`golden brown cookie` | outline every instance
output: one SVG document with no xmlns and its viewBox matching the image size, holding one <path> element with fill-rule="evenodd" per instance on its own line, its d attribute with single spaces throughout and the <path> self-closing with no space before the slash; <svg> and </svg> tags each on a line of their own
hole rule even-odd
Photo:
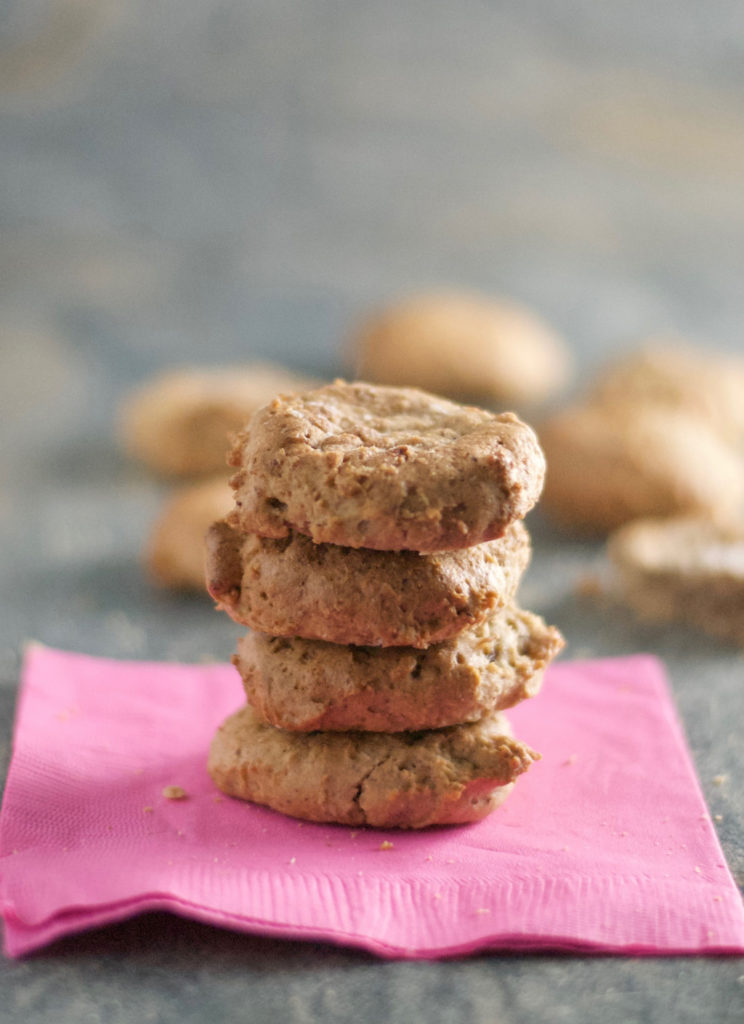
<svg viewBox="0 0 744 1024">
<path fill-rule="evenodd" d="M 229 368 L 190 368 L 165 373 L 147 383 L 126 400 L 120 413 L 120 438 L 125 451 L 157 473 L 167 476 L 194 476 L 223 472 L 227 475 L 227 455 L 230 448 L 230 436 L 243 427 L 253 413 L 280 393 L 293 393 L 315 385 L 308 379 L 277 366 L 259 364 Z"/>
<path fill-rule="evenodd" d="M 233 662 L 242 677 L 248 702 L 262 719 L 278 727 L 295 731 L 330 730 L 396 731 L 438 728 L 480 719 L 486 713 L 506 709 L 538 692 L 546 666 L 564 645 L 559 631 L 536 616 L 516 608 L 507 608 L 458 635 L 455 639 L 420 650 L 408 647 L 358 647 L 251 632 L 240 640 Z"/>
<path fill-rule="evenodd" d="M 432 552 L 461 548 L 500 537 L 510 522 L 523 517 L 537 501 L 542 487 L 545 460 L 532 430 L 511 413 L 497 415 L 472 407 L 461 406 L 414 389 L 390 388 L 340 381 L 293 398 L 278 398 L 258 412 L 237 439 L 230 461 L 239 470 L 232 479 L 237 506 L 229 521 L 239 530 L 281 539 L 293 530 L 310 536 L 315 542 L 376 549 Z"/>
<path fill-rule="evenodd" d="M 470 293 L 451 291 L 417 295 L 398 302 L 372 316 L 360 327 L 351 340 L 351 351 L 359 378 L 383 384 L 420 387 L 435 393 L 509 407 L 541 402 L 564 386 L 568 374 L 569 358 L 565 343 L 548 325 L 532 312 L 513 304 Z"/>
<path fill-rule="evenodd" d="M 240 533 L 224 522 L 214 524 L 207 536 L 207 587 L 214 600 L 236 621 L 274 636 L 297 636 L 342 644 L 425 647 L 456 635 L 484 618 L 493 610 L 511 603 L 530 556 L 530 539 L 524 525 L 518 522 L 511 525 L 503 538 L 473 547 L 431 555 L 346 548 L 328 544 L 316 544 L 297 532 L 278 540 Z"/>
<path fill-rule="evenodd" d="M 151 530 L 144 553 L 144 561 L 150 577 L 161 586 L 178 589 L 198 590 L 206 594 L 205 565 L 205 539 L 208 528 L 217 520 L 225 516 L 232 506 L 232 492 L 224 475 L 177 489 L 167 500 Z"/>
<path fill-rule="evenodd" d="M 607 404 L 650 404 L 698 416 L 725 441 L 738 445 L 744 435 L 744 361 L 742 357 L 696 348 L 682 341 L 660 340 L 643 347 L 609 366 L 599 378 L 593 391 L 594 401 Z"/>
<path fill-rule="evenodd" d="M 217 787 L 229 795 L 268 806 L 285 814 L 314 821 L 396 828 L 421 828 L 437 824 L 454 824 L 480 820 L 508 796 L 514 781 L 539 756 L 513 737 L 504 716 L 497 713 L 474 723 L 441 730 L 409 733 L 290 733 L 261 722 L 248 705 L 228 718 L 213 739 L 207 767 Z"/>
<path fill-rule="evenodd" d="M 653 621 L 674 621 L 691 624 L 716 637 L 744 645 L 744 523 L 721 524 L 697 517 L 676 517 L 668 519 L 646 519 L 629 523 L 611 537 L 608 544 L 609 555 L 618 575 L 620 595 L 641 617 Z"/>
<path fill-rule="evenodd" d="M 539 433 L 549 463 L 541 507 L 563 525 L 580 530 L 608 532 L 635 518 L 649 516 L 668 516 L 691 511 L 711 517 L 728 514 L 739 507 L 744 497 L 744 467 L 739 457 L 713 433 L 702 420 L 678 410 L 645 404 L 604 407 L 590 404 L 568 408 L 546 422 Z"/>
</svg>

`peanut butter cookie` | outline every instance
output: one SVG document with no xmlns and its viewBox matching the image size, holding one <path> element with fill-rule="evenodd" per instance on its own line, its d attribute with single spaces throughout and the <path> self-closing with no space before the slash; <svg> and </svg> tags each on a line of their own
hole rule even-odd
<svg viewBox="0 0 744 1024">
<path fill-rule="evenodd" d="M 232 479 L 237 505 L 229 520 L 238 530 L 275 538 L 287 537 L 291 530 L 310 536 L 314 542 L 383 550 L 411 550 L 428 553 L 471 546 L 500 537 L 512 521 L 522 518 L 535 504 L 543 487 L 544 459 L 533 430 L 511 413 L 495 414 L 472 407 L 461 406 L 415 389 L 391 388 L 340 382 L 291 398 L 281 397 L 257 412 L 238 437 L 229 461 L 239 470 Z"/>
<path fill-rule="evenodd" d="M 610 538 L 607 551 L 619 577 L 620 594 L 641 618 L 662 622 L 676 621 L 693 625 L 713 636 L 744 645 L 744 523 L 722 524 L 695 517 L 638 520 L 625 526 Z"/>
<path fill-rule="evenodd" d="M 546 666 L 564 645 L 560 633 L 529 612 L 511 607 L 460 633 L 455 639 L 420 650 L 407 647 L 356 647 L 295 638 L 277 638 L 253 631 L 239 641 L 234 663 L 242 677 L 247 698 L 261 718 L 280 728 L 296 731 L 329 730 L 400 731 L 438 728 L 480 719 L 485 713 L 508 708 L 538 692 Z"/>
<path fill-rule="evenodd" d="M 588 404 L 566 409 L 544 424 L 539 433 L 548 463 L 542 507 L 565 526 L 596 532 L 608 532 L 635 518 L 651 516 L 668 516 L 689 511 L 712 517 L 738 509 L 744 497 L 744 466 L 739 458 L 703 421 L 680 410 L 645 404 L 606 406 Z"/>
<path fill-rule="evenodd" d="M 407 733 L 290 733 L 260 721 L 248 705 L 227 718 L 213 739 L 208 762 L 209 771 L 217 787 L 229 795 L 268 806 L 285 814 L 314 821 L 393 828 L 423 828 L 431 825 L 464 823 L 481 819 L 506 799 L 516 779 L 539 755 L 512 737 L 504 716 L 497 713 L 472 724 L 431 731 Z"/>
<path fill-rule="evenodd" d="M 359 378 L 389 385 L 416 386 L 443 395 L 511 407 L 541 402 L 562 387 L 568 375 L 569 357 L 565 343 L 545 322 L 533 313 L 514 304 L 470 293 L 449 291 L 411 296 L 369 317 L 354 334 L 350 345 Z"/>
<path fill-rule="evenodd" d="M 377 551 L 314 543 L 303 534 L 293 533 L 279 540 L 240 533 L 225 522 L 214 523 L 207 535 L 207 587 L 214 600 L 236 621 L 274 636 L 297 636 L 341 644 L 425 647 L 454 636 L 483 619 L 493 610 L 510 604 L 531 555 L 528 532 L 520 522 L 512 523 L 503 538 L 469 548 L 429 555 L 408 551 Z"/>
<path fill-rule="evenodd" d="M 732 444 L 739 444 L 744 434 L 744 359 L 740 356 L 696 348 L 684 342 L 660 339 L 643 347 L 608 367 L 598 380 L 592 394 L 595 401 L 607 404 L 652 404 L 658 407 L 682 411 L 700 418 L 725 441 Z"/>
<path fill-rule="evenodd" d="M 292 393 L 315 386 L 310 379 L 276 366 L 264 363 L 230 368 L 201 368 L 181 369 L 160 375 L 129 396 L 121 408 L 119 430 L 122 445 L 131 457 L 141 461 L 154 472 L 169 477 L 203 475 L 228 471 L 226 460 L 231 445 L 230 436 L 243 427 L 253 413 L 280 393 Z"/>
<path fill-rule="evenodd" d="M 167 499 L 151 530 L 144 553 L 145 565 L 152 580 L 161 586 L 176 589 L 197 590 L 206 594 L 205 565 L 205 539 L 207 531 L 214 521 L 223 518 L 232 506 L 232 493 L 224 475 L 179 488 Z"/>
</svg>

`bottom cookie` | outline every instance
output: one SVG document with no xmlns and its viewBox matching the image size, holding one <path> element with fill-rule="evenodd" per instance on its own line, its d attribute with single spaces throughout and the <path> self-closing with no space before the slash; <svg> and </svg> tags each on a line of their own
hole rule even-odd
<svg viewBox="0 0 744 1024">
<path fill-rule="evenodd" d="M 473 723 L 436 730 L 407 733 L 289 733 L 260 721 L 248 704 L 225 720 L 213 739 L 207 767 L 215 784 L 226 794 L 267 806 L 291 816 L 319 822 L 392 828 L 422 828 L 433 825 L 458 824 L 480 820 L 505 801 L 516 779 L 540 756 L 512 736 L 508 721 L 498 712 Z"/>
</svg>

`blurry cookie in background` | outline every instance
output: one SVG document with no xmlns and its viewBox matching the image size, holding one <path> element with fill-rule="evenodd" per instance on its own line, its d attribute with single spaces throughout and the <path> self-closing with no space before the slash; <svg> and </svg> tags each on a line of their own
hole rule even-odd
<svg viewBox="0 0 744 1024">
<path fill-rule="evenodd" d="M 744 499 L 744 461 L 740 452 L 744 432 L 744 362 L 742 358 L 672 340 L 652 340 L 607 366 L 589 385 L 584 396 L 541 423 L 537 431 L 548 463 L 542 509 L 564 527 L 582 532 L 607 533 L 638 517 L 665 517 L 691 513 L 714 520 L 740 513 Z"/>
<path fill-rule="evenodd" d="M 562 526 L 577 531 L 604 534 L 635 518 L 652 516 L 663 517 L 688 512 L 713 519 L 736 513 L 744 500 L 744 461 L 702 419 L 678 409 L 650 404 L 628 402 L 616 405 L 588 404 L 570 406 L 546 421 L 537 432 L 546 457 L 547 469 L 541 507 Z"/>
<path fill-rule="evenodd" d="M 652 404 L 661 408 L 684 411 L 700 418 L 726 442 L 738 444 L 744 436 L 744 358 L 708 349 L 699 349 L 681 340 L 662 338 L 652 340 L 642 347 L 612 364 L 598 377 L 592 392 L 592 400 L 601 404 Z"/>
<path fill-rule="evenodd" d="M 568 350 L 562 339 L 536 315 L 516 305 L 467 292 L 445 291 L 411 296 L 374 313 L 351 335 L 349 352 L 357 378 L 375 383 L 416 387 L 453 398 L 509 408 L 539 404 L 560 391 L 568 379 L 570 362 Z"/>
<path fill-rule="evenodd" d="M 697 517 L 678 517 L 667 519 L 644 519 L 628 524 L 612 536 L 607 544 L 610 561 L 617 575 L 617 595 L 629 605 L 640 618 L 652 622 L 679 622 L 694 626 L 715 637 L 744 645 L 744 522 L 723 524 Z"/>
<path fill-rule="evenodd" d="M 318 382 L 281 367 L 262 363 L 230 368 L 184 368 L 164 373 L 152 379 L 127 398 L 120 411 L 119 434 L 122 445 L 128 454 L 159 475 L 170 477 L 199 476 L 228 471 L 226 460 L 230 435 L 239 430 L 258 408 L 268 403 L 279 393 L 290 394 L 317 386 Z"/>
<path fill-rule="evenodd" d="M 205 537 L 208 529 L 214 521 L 227 515 L 233 505 L 233 495 L 226 475 L 177 488 L 168 498 L 151 530 L 144 553 L 145 567 L 152 581 L 163 587 L 180 590 L 192 590 L 206 593 L 205 568 Z"/>
</svg>

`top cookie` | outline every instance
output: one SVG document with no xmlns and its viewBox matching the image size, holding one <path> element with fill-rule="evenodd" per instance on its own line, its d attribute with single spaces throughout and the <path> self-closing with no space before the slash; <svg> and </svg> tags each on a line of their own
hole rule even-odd
<svg viewBox="0 0 744 1024">
<path fill-rule="evenodd" d="M 294 397 L 281 396 L 257 412 L 238 437 L 228 461 L 239 470 L 231 480 L 237 503 L 229 519 L 234 528 L 272 538 L 286 537 L 292 529 L 311 537 L 314 542 L 386 550 L 413 550 L 426 553 L 462 548 L 501 537 L 510 523 L 523 517 L 537 501 L 543 484 L 545 461 L 534 432 L 511 412 L 498 415 L 473 407 L 462 406 L 419 390 L 340 382 Z"/>
</svg>

